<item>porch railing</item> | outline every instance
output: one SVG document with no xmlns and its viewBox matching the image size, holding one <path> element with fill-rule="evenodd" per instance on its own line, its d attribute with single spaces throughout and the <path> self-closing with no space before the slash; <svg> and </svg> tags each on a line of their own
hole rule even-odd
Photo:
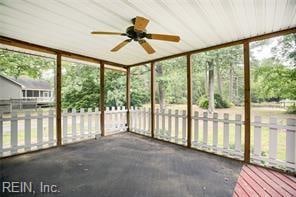
<svg viewBox="0 0 296 197">
<path fill-rule="evenodd" d="M 55 115 L 53 109 L 48 111 L 28 111 L 21 113 L 13 112 L 9 114 L 0 114 L 0 156 L 4 156 L 13 155 L 21 152 L 25 152 L 40 149 L 45 148 L 56 145 L 55 126 Z"/>
<path fill-rule="evenodd" d="M 18 112 L 14 112 L 7 114 L 0 114 L 0 157 L 46 148 L 56 145 L 55 118 L 55 110 L 29 110 L 31 111 Z M 82 109 L 68 109 L 63 111 L 62 116 L 62 143 L 64 144 L 94 138 L 101 133 L 100 128 L 100 112 L 98 108 L 92 109 L 90 108 L 86 109 L 80 108 Z M 118 132 L 126 131 L 127 126 L 126 119 L 127 110 L 123 107 L 112 107 L 105 110 L 105 131 L 107 135 Z"/>
<path fill-rule="evenodd" d="M 122 107 L 116 107 L 118 108 L 112 107 L 107 107 L 105 113 L 105 130 L 106 134 L 108 134 L 126 131 L 127 129 L 127 111 L 125 107 L 124 106 Z"/>
<path fill-rule="evenodd" d="M 254 121 L 251 122 L 252 127 L 251 152 L 251 162 L 264 165 L 285 169 L 292 171 L 296 171 L 295 153 L 296 151 L 296 120 L 291 118 L 279 121 L 275 118 L 270 118 L 269 122 L 260 121 L 262 117 L 256 116 Z M 195 111 L 192 117 L 192 147 L 214 153 L 243 160 L 244 152 L 244 122 L 241 114 L 230 114 L 226 113 L 222 114 L 215 113 L 211 114 L 204 112 Z M 185 110 L 161 110 L 157 109 L 155 115 L 156 128 L 155 129 L 155 137 L 164 140 L 179 144 L 186 145 L 187 139 L 187 115 Z M 131 112 L 131 131 L 146 135 L 150 135 L 150 127 L 151 113 L 150 109 L 132 107 Z"/>
<path fill-rule="evenodd" d="M 20 113 L 0 114 L 0 157 L 44 148 L 56 145 L 55 124 L 55 114 L 53 110 L 39 110 L 37 111 L 27 111 Z M 251 162 L 264 165 L 296 171 L 296 120 L 292 118 L 281 120 L 271 117 L 268 121 L 259 116 L 255 116 L 252 122 L 251 141 Z M 223 115 L 218 113 L 208 114 L 206 111 L 201 113 L 196 111 L 192 117 L 192 147 L 206 151 L 243 160 L 244 149 L 244 122 L 240 114 L 233 115 L 225 113 Z M 86 139 L 93 138 L 100 133 L 100 111 L 97 109 L 72 109 L 63 111 L 62 118 L 62 137 L 63 143 L 69 143 Z M 164 140 L 183 145 L 187 145 L 187 116 L 186 111 L 174 110 L 161 110 L 157 109 L 155 116 L 155 137 Z M 127 111 L 124 107 L 116 108 L 106 108 L 105 115 L 105 126 L 106 134 L 118 132 L 126 131 L 127 127 Z M 151 135 L 151 109 L 140 108 L 132 108 L 130 112 L 131 116 L 130 130 L 134 132 L 149 136 Z"/>
<path fill-rule="evenodd" d="M 64 110 L 62 114 L 62 140 L 63 144 L 79 141 L 86 139 L 94 138 L 97 134 L 100 134 L 100 128 L 99 124 L 100 118 L 100 110 L 99 112 L 97 107 L 94 111 L 90 108 L 86 110 L 83 108 L 79 109 L 72 109 Z"/>
</svg>

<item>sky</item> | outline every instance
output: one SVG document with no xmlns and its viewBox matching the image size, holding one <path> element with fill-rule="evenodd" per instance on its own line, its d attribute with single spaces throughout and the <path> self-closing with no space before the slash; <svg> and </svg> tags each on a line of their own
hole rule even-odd
<svg viewBox="0 0 296 197">
<path fill-rule="evenodd" d="M 268 40 L 269 42 L 259 47 L 254 47 L 256 48 L 251 49 L 252 56 L 254 56 L 257 60 L 261 60 L 269 58 L 273 56 L 272 51 L 271 53 L 271 49 L 277 45 L 278 43 L 279 38 L 273 38 Z"/>
</svg>

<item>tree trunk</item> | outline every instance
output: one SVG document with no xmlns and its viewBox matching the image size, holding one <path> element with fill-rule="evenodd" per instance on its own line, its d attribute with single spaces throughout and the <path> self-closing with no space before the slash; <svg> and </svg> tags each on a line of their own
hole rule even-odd
<svg viewBox="0 0 296 197">
<path fill-rule="evenodd" d="M 204 81 L 205 95 L 209 96 L 208 95 L 208 65 L 205 65 L 205 69 L 204 78 L 205 76 Z"/>
<path fill-rule="evenodd" d="M 238 96 L 239 96 L 238 89 L 238 84 L 239 86 L 238 82 L 238 78 L 239 77 L 235 76 L 235 96 L 234 100 L 235 104 L 238 104 L 238 99 L 239 101 Z"/>
<path fill-rule="evenodd" d="M 214 112 L 215 107 L 214 98 L 214 67 L 213 62 L 208 62 L 209 68 L 209 77 L 208 75 L 209 79 L 208 92 L 209 97 L 208 95 L 209 101 L 208 110 L 210 113 Z"/>
<path fill-rule="evenodd" d="M 229 101 L 232 102 L 233 100 L 233 65 L 230 65 L 229 76 L 229 93 L 228 98 L 229 96 Z"/>
<path fill-rule="evenodd" d="M 221 84 L 223 83 L 221 78 L 220 71 L 219 67 L 217 67 L 217 82 L 218 90 L 219 96 L 220 94 L 222 98 L 223 97 L 222 92 L 222 85 Z"/>
<path fill-rule="evenodd" d="M 162 81 L 160 80 L 158 83 L 158 91 L 159 95 L 158 99 L 159 99 L 160 110 L 164 109 L 164 104 L 165 106 L 164 100 L 165 96 L 164 85 Z M 162 77 L 163 76 L 163 72 L 162 65 L 160 64 L 158 64 L 156 68 L 156 72 L 158 77 Z"/>
</svg>

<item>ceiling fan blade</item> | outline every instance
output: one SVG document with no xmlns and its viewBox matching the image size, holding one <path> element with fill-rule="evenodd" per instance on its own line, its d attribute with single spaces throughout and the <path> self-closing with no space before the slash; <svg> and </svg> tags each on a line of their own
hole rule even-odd
<svg viewBox="0 0 296 197">
<path fill-rule="evenodd" d="M 180 37 L 175 35 L 171 35 L 159 34 L 146 34 L 146 38 L 151 39 L 160 40 L 165 41 L 178 42 L 180 41 Z"/>
<path fill-rule="evenodd" d="M 111 50 L 113 52 L 115 52 L 119 50 L 123 47 L 130 42 L 131 42 L 132 39 L 126 39 L 128 40 L 124 40 L 124 41 L 120 43 Z"/>
<path fill-rule="evenodd" d="M 107 35 L 123 35 L 121 36 L 127 35 L 125 33 L 115 32 L 106 32 L 98 31 L 94 31 L 90 33 L 92 34 Z"/>
<path fill-rule="evenodd" d="M 134 29 L 136 31 L 144 31 L 149 22 L 149 20 L 143 17 L 138 16 L 135 18 L 135 22 Z"/>
<path fill-rule="evenodd" d="M 144 40 L 139 40 L 139 43 L 144 49 L 148 54 L 153 54 L 155 51 L 149 43 Z"/>
</svg>

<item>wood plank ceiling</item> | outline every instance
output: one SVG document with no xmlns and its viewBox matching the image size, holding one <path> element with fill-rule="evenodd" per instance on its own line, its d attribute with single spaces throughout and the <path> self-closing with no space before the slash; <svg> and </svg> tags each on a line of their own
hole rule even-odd
<svg viewBox="0 0 296 197">
<path fill-rule="evenodd" d="M 290 28 L 296 27 L 296 0 L 290 0 L 147 0 L 143 1 L 135 0 L 49 0 L 45 1 L 27 0 L 0 0 L 0 35 L 83 55 L 106 60 L 126 65 L 130 65 L 162 57 L 233 41 Z M 151 20 L 146 31 L 153 33 L 164 33 L 181 35 L 181 42 L 177 43 L 149 40 L 150 44 L 155 48 L 156 54 L 147 55 L 138 43 L 132 42 L 117 53 L 109 52 L 112 47 L 127 38 L 119 36 L 100 36 L 90 35 L 91 30 L 124 32 L 127 27 L 131 25 L 130 19 L 136 16 L 143 16 Z"/>
</svg>

